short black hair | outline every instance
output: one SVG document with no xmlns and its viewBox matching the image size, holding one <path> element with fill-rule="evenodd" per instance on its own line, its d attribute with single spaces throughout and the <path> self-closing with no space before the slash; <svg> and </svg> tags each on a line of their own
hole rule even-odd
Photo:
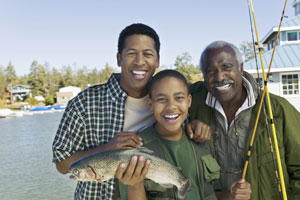
<svg viewBox="0 0 300 200">
<path fill-rule="evenodd" d="M 187 89 L 189 95 L 189 88 L 188 83 L 185 77 L 179 72 L 175 70 L 167 69 L 162 71 L 161 71 L 156 74 L 151 80 L 148 89 L 148 94 L 151 99 L 152 95 L 152 91 L 155 84 L 164 78 L 169 77 L 173 77 L 183 82 Z"/>
<path fill-rule="evenodd" d="M 157 52 L 158 56 L 159 55 L 160 47 L 160 42 L 158 34 L 156 33 L 154 29 L 144 24 L 140 23 L 135 23 L 128 26 L 124 29 L 121 32 L 119 36 L 118 43 L 118 53 L 121 54 L 125 44 L 125 39 L 130 36 L 136 34 L 142 35 L 146 35 L 150 37 L 154 40 L 155 44 L 155 48 Z"/>
</svg>

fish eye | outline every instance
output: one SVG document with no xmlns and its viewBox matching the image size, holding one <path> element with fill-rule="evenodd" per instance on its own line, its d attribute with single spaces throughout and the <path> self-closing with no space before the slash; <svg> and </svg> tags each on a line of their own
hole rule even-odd
<svg viewBox="0 0 300 200">
<path fill-rule="evenodd" d="M 73 172 L 74 175 L 78 175 L 79 174 L 79 170 L 78 169 L 74 169 Z"/>
</svg>

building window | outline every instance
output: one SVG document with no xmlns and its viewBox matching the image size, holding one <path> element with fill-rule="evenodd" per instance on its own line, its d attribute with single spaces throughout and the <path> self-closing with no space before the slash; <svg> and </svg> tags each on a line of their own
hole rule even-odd
<svg viewBox="0 0 300 200">
<path fill-rule="evenodd" d="M 299 93 L 299 81 L 298 74 L 285 74 L 287 75 L 282 75 L 282 83 L 283 95 L 298 95 Z"/>
<path fill-rule="evenodd" d="M 286 34 L 288 35 L 288 41 L 296 41 L 297 39 L 297 32 L 290 32 Z"/>
</svg>

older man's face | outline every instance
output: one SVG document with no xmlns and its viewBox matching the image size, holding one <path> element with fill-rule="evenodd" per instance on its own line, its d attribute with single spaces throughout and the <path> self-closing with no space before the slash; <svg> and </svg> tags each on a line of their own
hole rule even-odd
<svg viewBox="0 0 300 200">
<path fill-rule="evenodd" d="M 203 64 L 203 70 L 205 82 L 207 88 L 210 93 L 217 98 L 222 105 L 234 102 L 237 100 L 236 98 L 240 97 L 242 93 L 242 74 L 243 70 L 242 63 L 239 67 L 239 65 L 234 52 L 230 47 L 225 46 L 220 48 L 213 49 L 206 52 Z"/>
</svg>

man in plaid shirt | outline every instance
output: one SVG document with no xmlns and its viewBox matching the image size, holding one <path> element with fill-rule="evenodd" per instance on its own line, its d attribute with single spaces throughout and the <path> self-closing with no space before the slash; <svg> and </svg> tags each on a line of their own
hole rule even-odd
<svg viewBox="0 0 300 200">
<path fill-rule="evenodd" d="M 107 83 L 91 87 L 83 91 L 69 102 L 61 120 L 60 124 L 53 143 L 53 161 L 56 165 L 57 170 L 62 174 L 66 174 L 70 165 L 75 161 L 85 156 L 105 150 L 126 147 L 137 147 L 142 146 L 142 139 L 134 133 L 152 124 L 154 121 L 153 113 L 147 108 L 147 91 L 148 83 L 159 64 L 159 58 L 160 42 L 157 33 L 149 26 L 142 24 L 132 24 L 124 29 L 119 35 L 117 59 L 118 64 L 121 68 L 121 74 L 112 74 Z M 75 193 L 74 199 L 113 199 L 115 179 L 111 179 L 105 184 L 94 182 L 78 182 Z M 139 167 L 144 166 L 143 158 L 138 158 L 134 156 L 131 161 L 130 165 Z M 132 172 L 124 172 L 124 176 L 131 176 Z"/>
</svg>

